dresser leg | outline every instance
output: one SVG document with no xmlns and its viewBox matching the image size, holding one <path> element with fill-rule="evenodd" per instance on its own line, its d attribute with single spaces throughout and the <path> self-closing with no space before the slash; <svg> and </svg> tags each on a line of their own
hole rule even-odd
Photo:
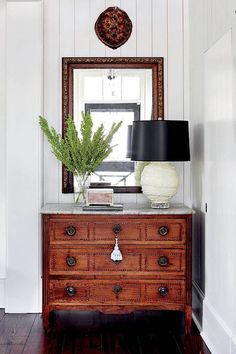
<svg viewBox="0 0 236 354">
<path fill-rule="evenodd" d="M 49 319 L 50 311 L 49 306 L 45 305 L 43 307 L 43 314 L 42 312 L 43 320 L 43 326 L 45 331 L 48 331 L 49 329 Z"/>
<path fill-rule="evenodd" d="M 187 305 L 185 311 L 185 332 L 186 334 L 190 334 L 191 333 L 192 321 L 192 307 Z"/>
</svg>

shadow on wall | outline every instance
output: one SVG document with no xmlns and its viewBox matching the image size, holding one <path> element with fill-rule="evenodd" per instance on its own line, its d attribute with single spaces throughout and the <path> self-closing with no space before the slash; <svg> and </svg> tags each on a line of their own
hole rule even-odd
<svg viewBox="0 0 236 354">
<path fill-rule="evenodd" d="M 216 120 L 213 116 L 211 120 L 196 126 L 193 132 L 192 165 L 192 183 L 195 193 L 193 203 L 193 207 L 196 212 L 193 219 L 193 311 L 200 325 L 202 318 L 202 307 L 205 290 L 205 255 L 206 231 L 206 216 L 207 214 L 208 232 L 210 238 L 214 234 L 214 238 L 219 244 L 219 250 L 221 247 L 221 234 L 224 234 L 225 222 L 230 234 L 234 227 L 234 218 L 231 217 L 231 211 L 236 209 L 236 200 L 234 196 L 236 195 L 236 184 L 234 183 L 236 167 L 235 151 L 236 141 L 236 124 L 232 119 Z M 208 215 L 205 207 L 206 201 L 208 204 Z M 217 219 L 220 210 L 221 219 Z"/>
<path fill-rule="evenodd" d="M 205 291 L 205 213 L 199 210 L 196 210 L 196 213 L 193 218 L 193 312 L 200 326 L 202 325 L 203 302 Z"/>
<path fill-rule="evenodd" d="M 205 213 L 201 210 L 204 200 L 203 189 L 203 179 L 204 157 L 204 124 L 199 124 L 194 127 L 192 139 L 193 144 L 192 149 L 192 185 L 195 192 L 193 203 L 193 207 L 196 213 L 193 217 L 193 312 L 200 326 L 202 325 L 202 320 L 203 302 L 205 290 Z"/>
</svg>

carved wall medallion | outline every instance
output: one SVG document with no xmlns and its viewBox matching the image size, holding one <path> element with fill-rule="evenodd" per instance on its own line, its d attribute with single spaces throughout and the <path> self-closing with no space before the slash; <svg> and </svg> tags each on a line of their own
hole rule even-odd
<svg viewBox="0 0 236 354">
<path fill-rule="evenodd" d="M 103 11 L 99 16 L 95 24 L 95 31 L 98 37 L 104 44 L 113 49 L 116 49 L 124 44 L 129 38 L 131 34 L 132 30 L 132 23 L 127 13 L 118 7 L 110 7 Z"/>
</svg>

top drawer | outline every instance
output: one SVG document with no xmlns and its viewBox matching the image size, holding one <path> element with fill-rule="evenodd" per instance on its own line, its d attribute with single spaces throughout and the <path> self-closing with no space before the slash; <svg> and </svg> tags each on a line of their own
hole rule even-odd
<svg viewBox="0 0 236 354">
<path fill-rule="evenodd" d="M 51 243 L 64 242 L 68 243 L 73 242 L 84 243 L 88 242 L 107 243 L 114 243 L 115 235 L 116 233 L 118 235 L 120 243 L 145 243 L 147 242 L 151 244 L 178 243 L 185 243 L 186 235 L 186 220 L 180 218 L 152 217 L 128 217 L 124 215 L 117 217 L 110 216 L 88 215 L 82 217 L 79 215 L 57 216 L 49 217 L 46 229 L 47 234 Z"/>
</svg>

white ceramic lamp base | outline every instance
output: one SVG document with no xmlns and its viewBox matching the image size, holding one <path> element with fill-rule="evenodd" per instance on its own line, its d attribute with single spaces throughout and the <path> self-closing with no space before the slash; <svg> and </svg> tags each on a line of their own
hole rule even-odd
<svg viewBox="0 0 236 354">
<path fill-rule="evenodd" d="M 179 180 L 177 172 L 175 167 L 172 163 L 168 162 L 151 162 L 146 166 L 144 168 L 141 177 L 141 184 L 143 193 L 147 198 L 151 200 L 151 208 L 169 208 L 169 202 L 172 197 L 176 194 L 178 188 Z"/>
</svg>

